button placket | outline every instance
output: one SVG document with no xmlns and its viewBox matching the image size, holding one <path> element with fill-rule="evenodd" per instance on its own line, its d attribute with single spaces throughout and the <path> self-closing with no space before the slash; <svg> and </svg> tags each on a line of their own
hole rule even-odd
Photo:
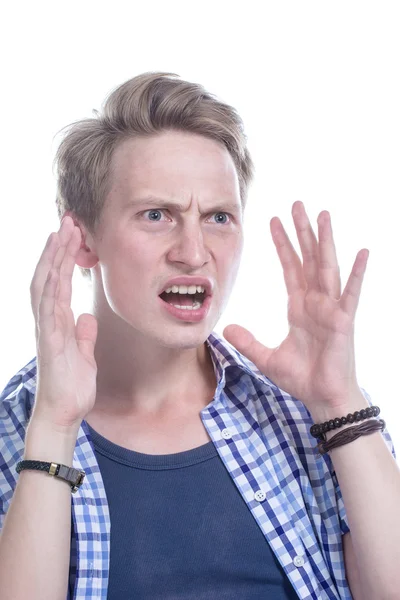
<svg viewBox="0 0 400 600">
<path fill-rule="evenodd" d="M 260 503 L 266 500 L 266 493 L 261 489 L 254 492 L 254 500 Z M 297 567 L 303 567 L 305 564 L 305 558 L 300 555 L 296 555 L 293 560 L 293 564 Z M 221 431 L 221 437 L 227 440 L 232 438 L 233 432 L 228 428 L 226 428 Z"/>
</svg>

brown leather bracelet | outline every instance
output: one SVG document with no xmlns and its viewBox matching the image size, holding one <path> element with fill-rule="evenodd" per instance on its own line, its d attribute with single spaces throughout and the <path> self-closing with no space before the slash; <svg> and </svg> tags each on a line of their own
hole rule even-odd
<svg viewBox="0 0 400 600">
<path fill-rule="evenodd" d="M 322 455 L 333 449 L 354 441 L 363 435 L 368 435 L 377 431 L 385 429 L 386 425 L 385 420 L 371 419 L 357 426 L 348 428 L 336 434 L 328 441 L 323 441 L 319 442 L 317 448 L 320 455 Z"/>
</svg>

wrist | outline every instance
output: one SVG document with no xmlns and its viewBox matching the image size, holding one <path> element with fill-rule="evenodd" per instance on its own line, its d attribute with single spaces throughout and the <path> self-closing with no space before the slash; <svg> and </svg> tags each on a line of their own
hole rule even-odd
<svg viewBox="0 0 400 600">
<path fill-rule="evenodd" d="M 371 411 L 370 405 L 360 390 L 360 393 L 355 394 L 348 402 L 341 404 L 334 408 L 328 406 L 322 407 L 317 410 L 313 411 L 312 416 L 314 423 L 320 425 L 324 423 L 352 415 L 357 412 L 368 409 Z M 338 433 L 358 425 L 373 417 L 365 416 L 358 420 L 341 424 L 339 426 L 324 432 L 326 441 L 328 441 Z"/>
<path fill-rule="evenodd" d="M 359 425 L 361 422 L 360 420 L 359 422 L 347 423 L 340 426 L 340 428 L 336 428 L 332 430 L 329 430 L 324 433 L 326 441 L 327 442 L 334 436 L 343 431 L 346 429 Z"/>
<path fill-rule="evenodd" d="M 23 460 L 39 460 L 47 462 L 55 462 L 65 464 L 68 466 L 72 466 L 73 457 L 79 428 L 66 429 L 54 428 L 51 424 L 37 420 L 31 420 L 26 430 L 24 454 Z"/>
<path fill-rule="evenodd" d="M 360 390 L 359 392 L 346 401 L 334 407 L 328 405 L 323 405 L 316 408 L 310 413 L 315 424 L 320 424 L 333 419 L 338 418 L 347 417 L 347 415 L 352 414 L 356 411 L 369 408 L 370 405 Z"/>
<path fill-rule="evenodd" d="M 50 433 L 58 434 L 63 437 L 69 438 L 77 435 L 83 419 L 69 423 L 60 423 L 53 419 L 50 412 L 46 408 L 44 405 L 43 407 L 36 397 L 28 426 L 29 427 L 38 427 L 45 430 Z"/>
</svg>

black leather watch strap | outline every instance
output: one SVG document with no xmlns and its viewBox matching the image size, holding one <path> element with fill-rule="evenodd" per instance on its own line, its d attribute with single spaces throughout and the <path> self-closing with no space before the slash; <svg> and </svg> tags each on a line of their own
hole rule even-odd
<svg viewBox="0 0 400 600">
<path fill-rule="evenodd" d="M 45 471 L 51 475 L 64 480 L 70 484 L 72 493 L 76 492 L 82 484 L 85 476 L 85 472 L 59 463 L 52 463 L 43 461 L 29 460 L 23 460 L 18 463 L 16 469 L 17 473 L 20 473 L 24 469 Z"/>
</svg>

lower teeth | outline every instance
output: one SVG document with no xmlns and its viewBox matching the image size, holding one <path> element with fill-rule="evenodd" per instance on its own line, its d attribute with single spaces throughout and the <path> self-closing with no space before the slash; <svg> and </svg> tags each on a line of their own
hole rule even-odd
<svg viewBox="0 0 400 600">
<path fill-rule="evenodd" d="M 202 305 L 202 303 L 197 301 L 195 302 L 194 302 L 192 306 L 175 305 L 173 304 L 171 305 L 179 309 L 190 310 L 195 310 L 199 309 Z"/>
</svg>

